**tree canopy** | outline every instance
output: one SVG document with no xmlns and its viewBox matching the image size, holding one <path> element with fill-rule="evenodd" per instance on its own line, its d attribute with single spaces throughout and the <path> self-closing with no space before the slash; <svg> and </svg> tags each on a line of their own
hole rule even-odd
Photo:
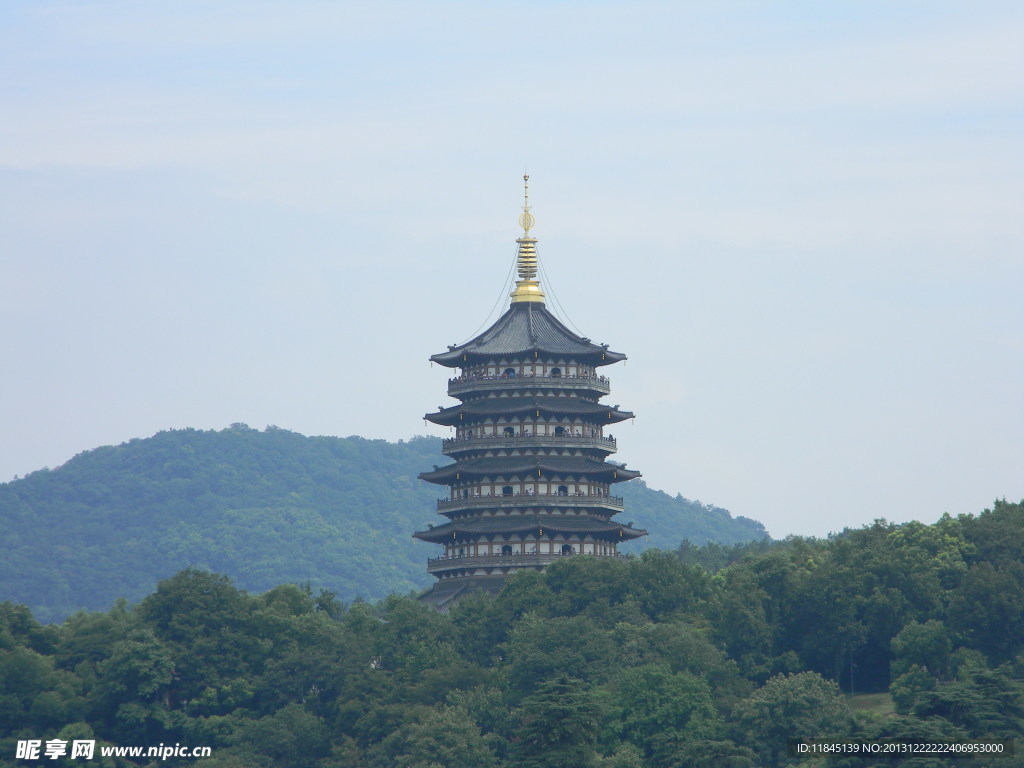
<svg viewBox="0 0 1024 768">
<path fill-rule="evenodd" d="M 1024 635 L 977 630 L 1020 620 L 1014 609 L 1024 588 L 1008 554 L 1024 536 L 1024 505 L 1000 502 L 984 513 L 923 525 L 878 523 L 824 540 L 791 540 L 764 547 L 755 544 L 714 571 L 693 563 L 693 546 L 674 554 L 656 550 L 616 563 L 589 556 L 566 557 L 543 572 L 518 573 L 497 596 L 470 595 L 443 615 L 409 597 L 392 595 L 376 603 L 339 601 L 331 592 L 287 583 L 253 595 L 223 576 L 196 567 L 179 571 L 134 606 L 120 601 L 104 612 L 76 613 L 60 624 L 40 624 L 24 605 L 0 603 L 0 766 L 13 766 L 17 739 L 94 738 L 102 745 L 206 744 L 214 754 L 205 760 L 125 761 L 117 765 L 187 765 L 199 768 L 383 768 L 591 766 L 595 768 L 707 768 L 797 764 L 786 752 L 791 739 L 1021 739 L 1024 735 Z M 845 766 L 976 766 L 984 760 L 933 758 L 923 761 L 833 759 L 810 764 Z M 853 691 L 891 697 L 895 711 L 883 714 L 861 708 Z M 984 583 L 1000 590 L 1000 600 L 967 600 L 985 594 Z M 717 558 L 722 548 L 711 547 L 700 557 Z"/>
</svg>

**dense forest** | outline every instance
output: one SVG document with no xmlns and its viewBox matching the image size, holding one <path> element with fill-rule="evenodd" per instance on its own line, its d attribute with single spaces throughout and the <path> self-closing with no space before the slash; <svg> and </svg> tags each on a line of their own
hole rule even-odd
<svg viewBox="0 0 1024 768">
<path fill-rule="evenodd" d="M 213 747 L 211 758 L 149 763 L 218 768 L 741 768 L 791 764 L 786 741 L 798 738 L 961 740 L 1024 737 L 1024 504 L 1000 502 L 977 516 L 944 517 L 933 525 L 877 523 L 831 537 L 731 545 L 685 543 L 674 551 L 650 550 L 631 560 L 578 556 L 514 577 L 496 597 L 470 595 L 444 615 L 403 596 L 348 604 L 310 585 L 281 585 L 256 596 L 236 588 L 228 578 L 195 568 L 179 572 L 134 606 L 119 602 L 106 612 L 76 613 L 61 624 L 39 624 L 24 605 L 0 604 L 0 765 L 12 766 L 16 739 L 81 738 L 119 745 L 180 744 Z M 804 764 L 838 766 L 1023 766 L 1024 755 L 1000 760 L 830 758 Z M 130 765 L 111 758 L 97 766 Z"/>
<path fill-rule="evenodd" d="M 0 562 L 0 598 L 28 605 L 40 621 L 60 621 L 77 609 L 104 610 L 121 596 L 135 602 L 151 592 L 159 581 L 186 567 L 196 567 L 228 575 L 240 587 L 258 593 L 283 583 L 306 583 L 335 592 L 344 602 L 424 589 L 434 580 L 425 571 L 425 560 L 436 548 L 412 539 L 412 533 L 438 521 L 435 501 L 444 490 L 417 480 L 418 473 L 450 461 L 440 454 L 439 439 L 418 438 L 398 444 L 360 438 L 310 437 L 273 427 L 260 431 L 238 424 L 221 431 L 176 430 L 82 453 L 60 467 L 0 485 L 0 528 L 4 533 L 4 555 Z M 730 544 L 765 538 L 764 528 L 752 519 L 734 518 L 725 510 L 661 493 L 636 481 L 619 486 L 627 504 L 623 517 L 651 531 L 650 539 L 627 547 L 636 553 L 649 546 L 675 548 L 681 540 Z"/>
</svg>

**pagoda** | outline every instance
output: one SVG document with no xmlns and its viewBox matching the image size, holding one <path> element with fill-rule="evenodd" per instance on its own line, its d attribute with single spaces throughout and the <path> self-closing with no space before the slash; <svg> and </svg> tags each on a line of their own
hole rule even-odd
<svg viewBox="0 0 1024 768">
<path fill-rule="evenodd" d="M 610 381 L 598 371 L 627 357 L 572 332 L 548 310 L 538 277 L 537 240 L 529 235 L 535 220 L 529 209 L 528 176 L 524 176 L 524 206 L 519 221 L 524 233 L 517 241 L 517 279 L 508 310 L 489 328 L 467 342 L 430 357 L 433 362 L 459 371 L 448 383 L 448 394 L 461 403 L 424 415 L 428 421 L 453 428 L 453 436 L 443 441 L 442 452 L 455 463 L 420 474 L 420 479 L 446 487 L 448 496 L 438 500 L 437 510 L 447 521 L 414 534 L 415 538 L 444 546 L 441 554 L 427 561 L 427 569 L 438 581 L 421 599 L 443 610 L 468 590 L 498 591 L 507 576 L 523 568 L 539 569 L 566 556 L 620 557 L 619 544 L 646 535 L 645 531 L 611 519 L 623 509 L 623 499 L 612 492 L 613 485 L 641 476 L 639 472 L 606 460 L 618 446 L 608 427 L 634 417 L 631 412 L 599 403 L 610 391 Z"/>
</svg>

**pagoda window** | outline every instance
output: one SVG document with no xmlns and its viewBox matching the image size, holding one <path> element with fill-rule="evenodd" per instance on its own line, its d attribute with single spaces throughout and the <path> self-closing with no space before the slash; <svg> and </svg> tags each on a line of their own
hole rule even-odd
<svg viewBox="0 0 1024 768">
<path fill-rule="evenodd" d="M 571 544 L 564 544 L 561 548 L 560 553 L 563 555 L 569 555 L 576 554 L 575 549 Z"/>
<path fill-rule="evenodd" d="M 562 496 L 568 496 L 568 487 L 565 485 L 559 485 L 557 491 L 557 495 Z"/>
<path fill-rule="evenodd" d="M 506 556 L 512 555 L 513 551 L 511 545 L 503 545 L 501 548 L 501 555 Z"/>
<path fill-rule="evenodd" d="M 510 378 L 516 376 L 516 372 L 514 368 L 509 367 L 503 371 L 503 375 Z"/>
<path fill-rule="evenodd" d="M 515 428 L 511 426 L 508 426 L 504 428 L 504 434 L 507 436 L 514 436 L 515 434 Z"/>
<path fill-rule="evenodd" d="M 562 426 L 555 426 L 554 436 L 565 436 L 566 432 L 565 428 Z"/>
<path fill-rule="evenodd" d="M 513 490 L 512 486 L 502 486 L 502 496 L 509 496 L 513 495 Z"/>
<path fill-rule="evenodd" d="M 560 377 L 562 373 L 560 368 L 556 367 L 555 367 L 551 369 L 550 374 L 551 377 Z"/>
</svg>

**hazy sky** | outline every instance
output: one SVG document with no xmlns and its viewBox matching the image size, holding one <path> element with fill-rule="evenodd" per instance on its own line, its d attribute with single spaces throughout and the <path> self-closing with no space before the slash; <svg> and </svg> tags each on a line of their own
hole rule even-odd
<svg viewBox="0 0 1024 768">
<path fill-rule="evenodd" d="M 444 403 L 447 369 L 428 366 L 427 357 L 469 337 L 489 315 L 515 253 L 522 172 L 529 169 L 539 253 L 560 304 L 584 334 L 630 356 L 612 369 L 612 403 L 637 412 L 637 421 L 618 426 L 619 456 L 654 486 L 764 521 L 772 535 L 825 533 L 883 517 L 898 521 L 980 511 L 997 497 L 1024 498 L 1024 3 L 1014 2 L 366 2 L 246 2 L 37 2 L 0 4 L 0 312 L 4 341 L 0 399 L 0 480 L 59 465 L 81 451 L 170 428 L 273 424 L 304 433 L 396 439 L 448 431 L 423 424 L 421 415 Z"/>
</svg>

